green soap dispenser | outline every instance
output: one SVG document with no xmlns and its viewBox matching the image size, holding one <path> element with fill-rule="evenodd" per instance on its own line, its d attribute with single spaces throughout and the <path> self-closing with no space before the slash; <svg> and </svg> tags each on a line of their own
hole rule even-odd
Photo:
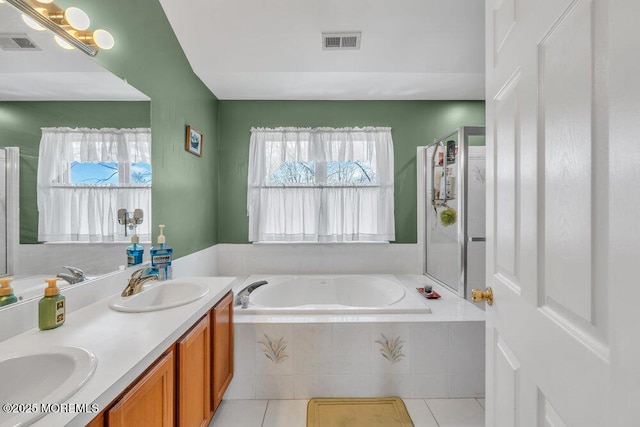
<svg viewBox="0 0 640 427">
<path fill-rule="evenodd" d="M 42 330 L 46 330 L 56 328 L 62 325 L 65 320 L 65 308 L 66 304 L 64 296 L 60 295 L 60 291 L 57 285 L 57 278 L 46 279 L 47 285 L 44 292 L 44 296 L 39 303 L 39 328 Z"/>
<path fill-rule="evenodd" d="M 13 289 L 10 285 L 12 278 L 8 277 L 0 278 L 0 307 L 3 306 L 14 303 L 18 301 L 13 291 Z"/>
</svg>

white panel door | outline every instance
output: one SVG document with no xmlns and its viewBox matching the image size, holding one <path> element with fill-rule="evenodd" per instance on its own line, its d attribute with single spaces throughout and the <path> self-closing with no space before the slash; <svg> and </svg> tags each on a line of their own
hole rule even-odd
<svg viewBox="0 0 640 427">
<path fill-rule="evenodd" d="M 486 0 L 487 93 L 487 285 L 493 288 L 494 304 L 487 308 L 487 426 L 640 426 L 639 418 L 631 418 L 631 409 L 637 405 L 640 386 L 637 315 L 624 312 L 622 308 L 636 312 L 627 301 L 633 294 L 622 291 L 638 281 L 629 265 L 638 260 L 640 208 L 640 148 L 639 67 L 640 47 L 640 8 L 631 1 L 584 0 Z M 633 80 L 632 96 L 621 89 Z"/>
</svg>

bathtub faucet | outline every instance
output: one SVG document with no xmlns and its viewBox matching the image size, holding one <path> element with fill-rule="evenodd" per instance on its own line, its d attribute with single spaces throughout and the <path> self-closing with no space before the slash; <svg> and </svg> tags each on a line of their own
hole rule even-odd
<svg viewBox="0 0 640 427">
<path fill-rule="evenodd" d="M 57 277 L 62 279 L 66 281 L 70 284 L 75 284 L 86 280 L 86 276 L 84 272 L 80 269 L 76 267 L 67 266 L 62 267 L 69 270 L 70 274 L 66 273 L 61 273 L 57 274 Z"/>
<path fill-rule="evenodd" d="M 241 298 L 242 300 L 242 296 L 251 294 L 254 290 L 263 285 L 265 285 L 269 283 L 265 280 L 260 280 L 262 281 L 257 281 L 252 283 L 244 288 L 236 295 L 235 304 L 236 305 L 241 305 L 242 303 Z"/>
</svg>

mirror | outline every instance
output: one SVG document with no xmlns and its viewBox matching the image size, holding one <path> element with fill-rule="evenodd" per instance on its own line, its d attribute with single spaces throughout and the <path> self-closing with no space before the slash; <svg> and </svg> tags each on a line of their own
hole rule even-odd
<svg viewBox="0 0 640 427">
<path fill-rule="evenodd" d="M 70 273 L 62 268 L 67 265 L 82 268 L 90 278 L 113 271 L 126 263 L 125 247 L 130 243 L 84 243 L 42 244 L 38 242 L 38 217 L 36 191 L 36 181 L 41 127 L 97 128 L 150 128 L 150 98 L 103 68 L 90 57 L 76 49 L 66 50 L 57 45 L 50 30 L 37 31 L 25 25 L 20 12 L 8 3 L 0 3 L 0 147 L 19 147 L 19 194 L 12 199 L 11 191 L 4 193 L 8 215 L 5 232 L 0 227 L 0 237 L 9 242 L 9 262 L 5 268 L 12 275 L 25 281 L 24 287 L 14 280 L 14 289 L 31 288 L 45 282 L 41 278 L 55 276 L 59 273 Z M 151 212 L 144 212 L 144 221 L 150 221 Z M 24 299 L 34 296 L 27 292 L 22 295 Z M 15 202 L 19 198 L 19 212 Z M 0 276 L 7 275 L 0 270 Z"/>
</svg>

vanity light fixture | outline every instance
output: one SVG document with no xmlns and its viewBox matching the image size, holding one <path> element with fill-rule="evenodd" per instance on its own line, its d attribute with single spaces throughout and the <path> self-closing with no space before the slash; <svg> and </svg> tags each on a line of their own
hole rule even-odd
<svg viewBox="0 0 640 427">
<path fill-rule="evenodd" d="M 23 19 L 31 28 L 38 29 L 37 26 L 48 28 L 55 33 L 55 37 L 57 44 L 66 49 L 75 47 L 91 56 L 95 56 L 99 49 L 111 49 L 114 45 L 114 38 L 108 31 L 101 29 L 89 31 L 90 20 L 87 14 L 76 6 L 63 9 L 56 5 L 53 0 L 5 0 L 24 13 Z"/>
<path fill-rule="evenodd" d="M 35 30 L 40 31 L 44 31 L 47 29 L 46 28 L 37 23 L 37 22 L 28 16 L 24 14 L 22 14 L 22 19 L 26 25 Z"/>
</svg>

